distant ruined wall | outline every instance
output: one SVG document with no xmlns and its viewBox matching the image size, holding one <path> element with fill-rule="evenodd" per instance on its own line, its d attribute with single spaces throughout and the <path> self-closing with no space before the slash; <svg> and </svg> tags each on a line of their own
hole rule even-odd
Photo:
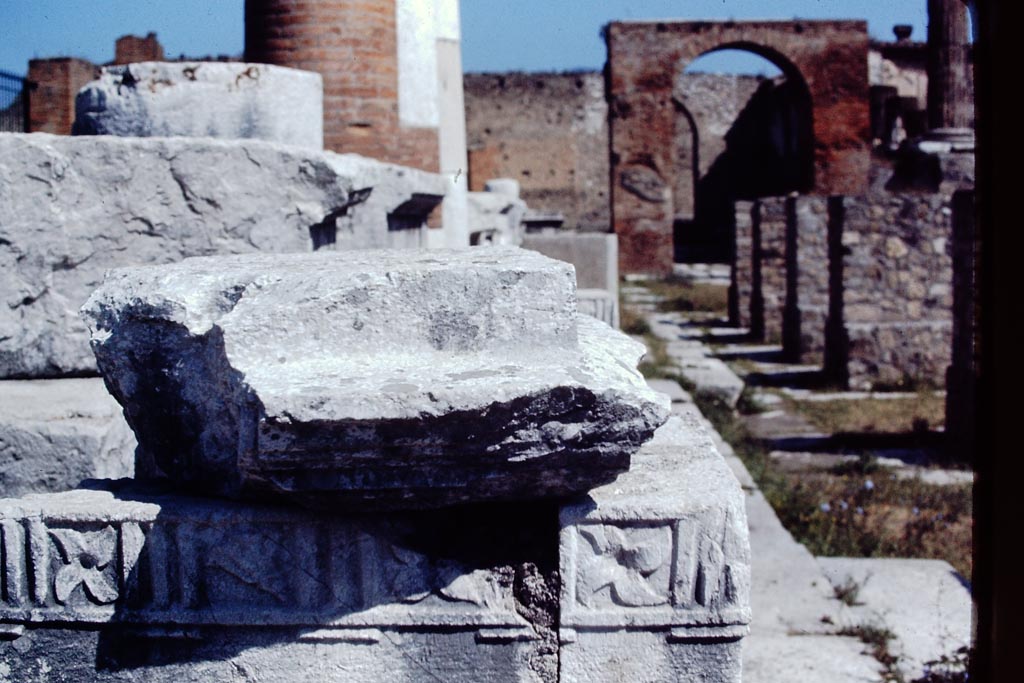
<svg viewBox="0 0 1024 683">
<path fill-rule="evenodd" d="M 126 35 L 118 38 L 115 44 L 115 55 L 114 64 L 120 65 L 141 62 L 165 61 L 164 49 L 158 40 L 156 33 L 150 32 L 145 37 Z"/>
<path fill-rule="evenodd" d="M 35 59 L 29 61 L 28 80 L 37 84 L 35 89 L 30 91 L 30 125 L 29 132 L 40 132 L 64 135 L 70 135 L 74 119 L 75 100 L 78 90 L 94 79 L 98 71 L 98 66 L 84 59 L 61 57 L 63 58 Z"/>
<path fill-rule="evenodd" d="M 544 213 L 561 213 L 565 218 L 565 228 L 607 232 L 610 226 L 608 191 L 609 171 L 607 113 L 602 74 L 590 73 L 502 73 L 466 74 L 464 80 L 470 188 L 478 192 L 489 178 L 507 177 L 519 180 L 522 197 L 531 209 Z"/>
</svg>

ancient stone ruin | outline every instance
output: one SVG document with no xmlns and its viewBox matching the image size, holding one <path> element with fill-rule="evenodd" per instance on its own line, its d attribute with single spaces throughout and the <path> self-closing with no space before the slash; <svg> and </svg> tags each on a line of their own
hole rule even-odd
<svg viewBox="0 0 1024 683">
<path fill-rule="evenodd" d="M 749 549 L 742 491 L 712 442 L 694 418 L 668 417 L 667 398 L 649 390 L 635 368 L 639 345 L 575 310 L 573 271 L 566 264 L 514 248 L 479 247 L 464 251 L 401 251 L 189 259 L 178 264 L 114 270 L 85 307 L 101 372 L 124 408 L 140 443 L 136 481 L 95 481 L 70 492 L 32 495 L 0 502 L 0 528 L 5 564 L 0 612 L 10 644 L 1 653 L 16 681 L 60 665 L 77 680 L 173 680 L 193 676 L 226 681 L 242 670 L 263 680 L 386 680 L 649 680 L 739 681 L 739 644 L 749 621 Z"/>
</svg>

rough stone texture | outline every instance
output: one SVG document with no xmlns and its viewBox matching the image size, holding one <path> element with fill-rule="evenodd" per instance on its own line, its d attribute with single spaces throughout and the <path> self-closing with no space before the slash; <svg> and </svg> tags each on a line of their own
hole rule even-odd
<svg viewBox="0 0 1024 683">
<path fill-rule="evenodd" d="M 519 246 L 522 242 L 524 231 L 522 220 L 528 205 L 522 200 L 503 191 L 468 192 L 467 207 L 470 245 L 493 244 Z"/>
<path fill-rule="evenodd" d="M 787 277 L 787 294 L 784 314 L 783 351 L 789 361 L 806 363 L 819 363 L 823 361 L 826 342 L 825 329 L 829 311 L 830 281 L 828 230 L 828 198 L 819 196 L 791 198 L 787 216 L 787 261 L 796 271 Z"/>
<path fill-rule="evenodd" d="M 229 495 L 288 494 L 301 501 L 366 506 L 436 506 L 464 501 L 565 495 L 608 481 L 629 466 L 629 457 L 667 417 L 667 403 L 647 388 L 636 368 L 644 347 L 586 316 L 577 316 L 572 267 L 523 249 L 488 247 L 453 251 L 375 251 L 283 256 L 255 255 L 187 260 L 175 265 L 114 270 L 82 309 L 95 327 L 93 346 L 100 368 L 140 440 L 139 475 L 163 476 L 198 489 Z"/>
<path fill-rule="evenodd" d="M 754 295 L 760 296 L 760 248 L 759 239 L 755 241 L 753 213 L 755 203 L 747 201 L 736 201 L 735 206 L 735 224 L 734 254 L 730 271 L 729 308 L 729 322 L 735 326 L 749 329 L 751 337 L 757 339 L 763 337 L 763 304 L 759 303 L 755 306 Z M 762 317 L 757 323 L 761 326 L 755 330 L 755 308 Z"/>
<path fill-rule="evenodd" d="M 787 220 L 786 197 L 767 197 L 755 202 L 754 234 L 759 244 L 759 273 L 754 276 L 754 283 L 760 282 L 760 297 L 755 291 L 752 295 L 752 303 L 761 302 L 761 339 L 771 342 L 782 341 L 787 284 L 786 253 Z M 752 330 L 757 319 L 758 311 L 752 310 Z"/>
<path fill-rule="evenodd" d="M 267 251 L 282 252 L 310 251 L 318 244 L 346 248 L 422 244 L 426 215 L 445 191 L 444 178 L 351 155 L 315 152 L 258 141 L 226 141 L 178 138 L 156 139 L 0 134 L 0 289 L 7 305 L 0 306 L 0 377 L 55 377 L 95 372 L 94 360 L 87 344 L 88 332 L 76 312 L 110 267 L 173 262 L 189 256 Z"/>
<path fill-rule="evenodd" d="M 545 504 L 528 511 L 489 507 L 408 515 L 344 516 L 309 513 L 297 509 L 196 499 L 124 485 L 108 485 L 106 490 L 83 490 L 0 501 L 4 566 L 0 616 L 6 623 L 0 657 L 7 680 L 27 681 L 58 674 L 66 681 L 233 681 L 242 679 L 266 681 L 505 680 L 556 683 L 557 647 L 552 626 L 557 612 L 557 511 Z"/>
<path fill-rule="evenodd" d="M 320 74 L 264 64 L 217 62 L 144 62 L 103 68 L 97 80 L 86 85 L 77 95 L 73 133 L 77 135 L 106 135 L 148 137 L 180 136 L 267 140 L 318 150 L 323 149 L 323 86 Z"/>
<path fill-rule="evenodd" d="M 810 94 L 813 111 L 815 166 L 814 188 L 820 193 L 861 193 L 866 191 L 870 134 L 867 69 L 868 38 L 865 22 L 850 21 L 736 22 L 613 22 L 607 26 L 609 77 L 609 112 L 612 159 L 612 217 L 615 232 L 620 235 L 620 267 L 623 272 L 669 273 L 673 259 L 673 163 L 676 107 L 672 97 L 677 77 L 695 57 L 716 48 L 738 43 L 757 46 L 772 54 L 782 69 L 803 79 Z"/>
<path fill-rule="evenodd" d="M 523 198 L 531 208 L 547 214 L 563 214 L 566 227 L 587 231 L 607 231 L 610 224 L 608 197 L 608 149 L 607 108 L 602 74 L 585 73 L 509 73 L 465 74 L 464 82 L 470 189 L 481 191 L 487 178 L 510 177 L 520 181 Z"/>
<path fill-rule="evenodd" d="M 873 558 L 822 557 L 817 559 L 829 580 L 836 587 L 857 586 L 856 603 L 850 610 L 854 622 L 888 629 L 896 636 L 889 649 L 897 658 L 897 666 L 906 680 L 917 680 L 927 674 L 927 663 L 954 656 L 958 648 L 965 647 L 971 643 L 972 604 L 970 591 L 963 580 L 948 563 L 940 560 Z"/>
<path fill-rule="evenodd" d="M 940 193 L 879 193 L 843 199 L 845 216 L 841 228 L 842 247 L 842 291 L 832 295 L 841 297 L 846 340 L 845 358 L 849 387 L 856 389 L 923 383 L 942 386 L 950 362 L 953 294 L 951 198 Z"/>
<path fill-rule="evenodd" d="M 563 681 L 740 681 L 740 643 L 750 620 L 750 554 L 742 490 L 695 416 L 672 417 L 635 457 L 631 469 L 614 483 L 592 490 L 584 501 L 564 506 L 560 512 L 561 540 L 560 674 Z"/>
<path fill-rule="evenodd" d="M 72 489 L 85 479 L 130 477 L 134 470 L 135 438 L 123 418 L 121 408 L 106 390 L 100 378 L 55 380 L 0 380 L 0 495 L 17 496 L 34 492 L 52 492 Z"/>
</svg>

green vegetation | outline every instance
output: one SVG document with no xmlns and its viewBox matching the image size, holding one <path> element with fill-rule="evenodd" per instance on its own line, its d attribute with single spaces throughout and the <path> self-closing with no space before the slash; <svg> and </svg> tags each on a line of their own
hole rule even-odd
<svg viewBox="0 0 1024 683">
<path fill-rule="evenodd" d="M 971 575 L 972 490 L 969 484 L 937 486 L 914 479 L 899 479 L 868 457 L 825 471 L 784 472 L 771 458 L 765 445 L 750 435 L 737 415 L 722 402 L 697 395 L 694 401 L 741 459 L 786 528 L 815 555 L 877 557 L 918 557 L 944 559 L 969 580 Z"/>
<path fill-rule="evenodd" d="M 703 283 L 695 283 L 686 278 L 671 277 L 661 280 L 651 280 L 642 284 L 653 293 L 661 296 L 665 300 L 657 306 L 659 311 L 666 312 L 676 311 L 683 312 L 703 312 L 724 315 L 728 313 L 728 286 Z"/>
<path fill-rule="evenodd" d="M 906 398 L 867 398 L 854 400 L 844 399 L 825 401 L 806 401 L 790 400 L 788 404 L 794 412 L 798 412 L 826 433 L 901 433 L 926 431 L 943 425 L 945 417 L 945 394 L 928 391 Z"/>
</svg>

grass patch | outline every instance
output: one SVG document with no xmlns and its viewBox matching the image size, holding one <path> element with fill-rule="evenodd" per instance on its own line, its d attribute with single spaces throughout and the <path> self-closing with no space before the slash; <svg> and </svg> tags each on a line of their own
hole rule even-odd
<svg viewBox="0 0 1024 683">
<path fill-rule="evenodd" d="M 786 528 L 816 556 L 909 557 L 944 559 L 969 581 L 971 577 L 972 488 L 970 484 L 935 486 L 913 479 L 900 479 L 879 467 L 873 459 L 865 457 L 823 472 L 786 473 L 773 462 L 765 445 L 750 435 L 736 413 L 720 401 L 696 394 L 694 400 L 703 413 L 735 451 Z"/>
<path fill-rule="evenodd" d="M 684 278 L 670 277 L 664 279 L 652 280 L 643 283 L 652 293 L 662 296 L 665 300 L 658 305 L 658 310 L 662 312 L 705 312 L 725 315 L 728 311 L 728 286 L 705 283 L 696 283 Z"/>
<path fill-rule="evenodd" d="M 624 333 L 634 335 L 647 335 L 651 333 L 651 329 L 645 318 L 633 308 L 627 306 L 623 306 L 620 300 L 620 328 Z"/>
<path fill-rule="evenodd" d="M 826 433 L 900 433 L 928 431 L 944 424 L 945 414 L 945 395 L 922 391 L 912 398 L 900 398 L 882 399 L 877 398 L 843 399 L 828 401 L 790 401 L 790 406 Z"/>
</svg>

